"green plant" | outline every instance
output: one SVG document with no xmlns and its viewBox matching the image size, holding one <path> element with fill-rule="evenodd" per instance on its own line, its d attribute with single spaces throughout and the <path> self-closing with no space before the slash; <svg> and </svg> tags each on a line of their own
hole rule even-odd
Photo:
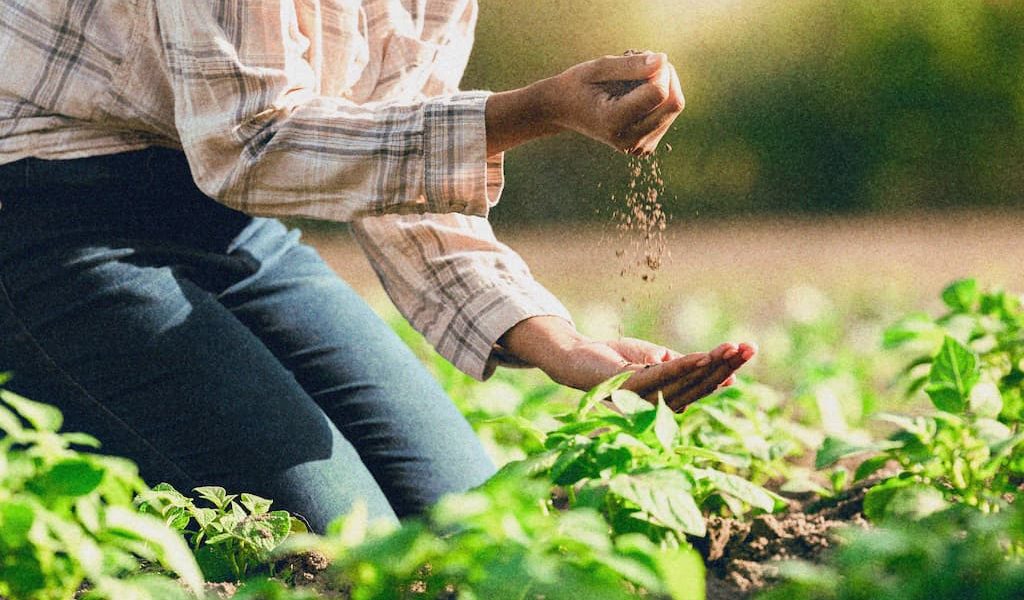
<svg viewBox="0 0 1024 600">
<path fill-rule="evenodd" d="M 167 526 L 183 534 L 192 549 L 205 577 L 210 581 L 238 580 L 262 571 L 273 573 L 272 553 L 292 532 L 307 532 L 305 525 L 286 511 L 269 511 L 273 501 L 248 493 L 228 495 L 224 488 L 216 486 L 197 487 L 194 491 L 211 506 L 197 506 L 191 498 L 185 496 L 166 483 L 162 483 L 149 490 L 142 491 L 135 500 L 140 511 L 160 517 Z"/>
<path fill-rule="evenodd" d="M 1019 597 L 1024 585 L 1024 561 L 1011 550 L 1024 544 L 1024 513 L 1019 508 L 997 515 L 984 514 L 961 507 L 954 507 L 918 521 L 900 521 L 869 530 L 849 529 L 843 534 L 844 544 L 823 566 L 800 563 L 783 564 L 782 571 L 786 581 L 773 589 L 758 596 L 758 600 L 959 600 L 965 598 L 984 600 L 1002 600 Z"/>
<path fill-rule="evenodd" d="M 844 457 L 867 452 L 875 454 L 859 466 L 854 479 L 864 479 L 892 461 L 899 465 L 900 471 L 869 491 L 865 499 L 865 512 L 870 518 L 881 519 L 894 514 L 919 516 L 943 508 L 942 500 L 960 502 L 987 511 L 999 509 L 1010 498 L 1018 496 L 1019 479 L 1024 473 L 1024 432 L 1021 427 L 1022 362 L 1024 355 L 1024 316 L 1020 300 L 1000 291 L 982 293 L 974 280 L 961 280 L 948 287 L 941 295 L 950 312 L 933 321 L 923 315 L 911 315 L 885 333 L 885 346 L 892 348 L 913 344 L 934 350 L 913 360 L 905 372 L 911 375 L 910 393 L 924 389 L 936 412 L 912 418 L 881 414 L 879 418 L 898 428 L 887 441 L 865 444 L 850 443 L 838 438 L 827 439 L 818 453 L 816 466 L 825 468 Z"/>
<path fill-rule="evenodd" d="M 425 517 L 404 521 L 400 527 L 367 524 L 365 507 L 333 523 L 326 537 L 298 536 L 283 546 L 284 553 L 313 548 L 332 558 L 332 570 L 340 585 L 349 586 L 353 600 L 405 598 L 434 598 L 456 594 L 459 599 L 519 600 L 536 598 L 574 600 L 581 598 L 617 600 L 635 597 L 641 589 L 650 595 L 680 599 L 703 598 L 703 562 L 691 548 L 659 549 L 642 535 L 609 536 L 609 526 L 595 510 L 552 511 L 545 483 L 505 475 L 471 492 L 444 497 Z"/>
<path fill-rule="evenodd" d="M 546 433 L 535 431 L 544 449 L 524 461 L 508 464 L 498 476 L 527 474 L 546 479 L 563 491 L 569 506 L 590 508 L 602 512 L 616 533 L 642 533 L 656 543 L 675 545 L 684 541 L 686 535 L 703 536 L 705 532 L 703 508 L 710 510 L 726 509 L 738 516 L 754 509 L 771 512 L 786 505 L 782 498 L 743 478 L 717 468 L 721 466 L 740 467 L 745 459 L 691 444 L 691 439 L 682 435 L 678 417 L 662 402 L 655 406 L 631 392 L 619 389 L 628 377 L 628 373 L 612 378 L 583 395 L 575 411 L 559 416 L 562 427 Z M 614 410 L 600 402 L 609 397 Z"/>
<path fill-rule="evenodd" d="M 72 597 L 84 582 L 89 589 L 87 598 L 183 598 L 186 588 L 199 595 L 203 587 L 200 572 L 183 541 L 155 518 L 137 514 L 131 507 L 132 495 L 145 489 L 134 464 L 125 459 L 75 451 L 72 446 L 99 447 L 97 439 L 81 433 L 58 433 L 64 420 L 59 410 L 0 389 L 0 525 L 0 596 L 10 599 L 64 599 Z M 157 575 L 139 575 L 140 558 L 157 563 L 178 575 L 180 583 Z"/>
<path fill-rule="evenodd" d="M 484 386 L 459 370 L 435 351 L 424 338 L 403 319 L 397 317 L 389 320 L 389 324 L 405 343 L 411 347 L 434 375 L 481 439 L 492 459 L 499 464 L 521 459 L 538 449 L 541 442 L 534 433 L 538 424 L 552 422 L 551 415 L 566 409 L 568 398 L 567 389 L 555 383 L 541 373 L 534 373 L 521 369 L 500 369 Z"/>
<path fill-rule="evenodd" d="M 997 395 L 1001 404 L 997 416 L 1003 423 L 1012 424 L 1024 420 L 1024 311 L 1021 298 L 999 289 L 982 291 L 975 279 L 963 279 L 953 283 L 942 292 L 942 300 L 949 311 L 935 319 L 924 313 L 911 314 L 885 331 L 884 344 L 887 349 L 908 348 L 924 352 L 912 361 L 904 371 L 911 376 L 908 394 L 923 388 L 938 409 L 953 413 L 973 409 L 971 392 L 978 383 L 997 386 L 998 394 L 994 394 L 989 386 L 982 389 L 986 397 L 972 400 L 986 400 L 994 404 Z M 948 344 L 945 338 L 952 338 L 957 344 Z M 955 378 L 960 374 L 967 378 L 960 381 Z"/>
<path fill-rule="evenodd" d="M 680 444 L 684 447 L 697 447 L 716 452 L 719 458 L 712 463 L 716 468 L 734 474 L 762 486 L 772 480 L 783 481 L 790 477 L 792 469 L 787 459 L 801 454 L 805 449 L 807 435 L 803 428 L 786 417 L 781 395 L 766 386 L 754 383 L 741 376 L 734 385 L 690 406 L 678 419 L 680 423 Z"/>
</svg>

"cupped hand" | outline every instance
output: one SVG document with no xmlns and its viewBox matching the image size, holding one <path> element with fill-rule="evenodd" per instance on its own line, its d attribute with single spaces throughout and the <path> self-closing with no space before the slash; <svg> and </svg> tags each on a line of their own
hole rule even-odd
<svg viewBox="0 0 1024 600">
<path fill-rule="evenodd" d="M 724 343 L 709 352 L 701 352 L 682 355 L 641 340 L 625 338 L 606 342 L 606 344 L 630 362 L 627 368 L 636 372 L 623 386 L 654 403 L 660 393 L 670 408 L 679 413 L 690 404 L 722 387 L 732 385 L 736 371 L 756 355 L 756 348 L 749 344 Z"/>
<path fill-rule="evenodd" d="M 630 338 L 606 341 L 594 340 L 580 334 L 566 321 L 553 317 L 536 317 L 520 322 L 502 337 L 502 345 L 525 363 L 539 368 L 559 383 L 585 391 L 620 372 L 634 371 L 623 387 L 655 403 L 660 392 L 671 409 L 680 412 L 695 401 L 732 382 L 734 373 L 756 355 L 756 348 L 749 344 L 724 343 L 709 352 L 701 352 L 683 355 L 669 349 L 641 340 Z"/>
<path fill-rule="evenodd" d="M 646 341 L 630 338 L 614 340 L 586 342 L 573 352 L 574 360 L 567 362 L 567 374 L 558 373 L 568 380 L 562 382 L 580 389 L 587 389 L 616 374 L 627 370 L 635 372 L 622 386 L 655 404 L 660 393 L 671 409 L 679 413 L 690 404 L 733 382 L 735 372 L 755 356 L 756 350 L 752 345 L 725 343 L 708 352 L 699 352 L 684 355 Z"/>
<path fill-rule="evenodd" d="M 550 79 L 554 92 L 551 98 L 554 121 L 560 126 L 577 132 L 627 153 L 636 154 L 651 154 L 684 106 L 684 99 L 676 70 L 664 53 L 645 53 L 626 56 L 607 56 L 579 64 Z M 630 90 L 623 94 L 615 93 L 615 88 Z"/>
</svg>

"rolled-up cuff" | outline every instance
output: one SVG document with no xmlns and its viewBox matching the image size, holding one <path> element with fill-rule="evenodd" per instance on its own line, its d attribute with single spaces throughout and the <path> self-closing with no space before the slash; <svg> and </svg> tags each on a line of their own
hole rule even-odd
<svg viewBox="0 0 1024 600">
<path fill-rule="evenodd" d="M 529 318 L 540 316 L 554 316 L 562 318 L 571 324 L 572 318 L 561 302 L 539 283 L 511 291 L 506 288 L 491 288 L 476 296 L 471 303 L 475 306 L 491 306 L 490 310 L 480 316 L 477 321 L 478 327 L 481 334 L 481 347 L 471 352 L 460 352 L 453 362 L 457 368 L 478 380 L 485 380 L 492 376 L 498 366 L 508 366 L 519 367 L 524 366 L 513 358 L 504 355 L 497 343 L 504 334 L 518 323 Z"/>
<path fill-rule="evenodd" d="M 498 201 L 504 181 L 501 155 L 487 157 L 485 108 L 490 92 L 472 91 L 427 100 L 425 107 L 424 138 L 424 194 L 426 198 L 426 212 L 444 213 L 453 212 L 486 217 L 490 207 Z"/>
</svg>

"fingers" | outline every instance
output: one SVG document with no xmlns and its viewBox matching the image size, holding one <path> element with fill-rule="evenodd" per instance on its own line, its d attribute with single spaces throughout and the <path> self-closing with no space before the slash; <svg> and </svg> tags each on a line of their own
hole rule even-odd
<svg viewBox="0 0 1024 600">
<path fill-rule="evenodd" d="M 665 387 L 662 392 L 667 405 L 675 412 L 680 412 L 694 402 L 712 393 L 733 375 L 736 369 L 731 366 L 727 361 L 710 364 L 702 376 L 686 381 L 677 382 Z"/>
<path fill-rule="evenodd" d="M 649 154 L 653 152 L 662 138 L 668 131 L 672 124 L 685 106 L 685 102 L 676 70 L 672 65 L 666 65 L 665 70 L 668 76 L 667 94 L 660 104 L 631 128 L 635 135 L 639 138 L 634 147 L 626 151 L 635 154 Z M 644 86 L 656 86 L 653 82 Z"/>
<path fill-rule="evenodd" d="M 614 109 L 622 119 L 630 123 L 632 131 L 639 131 L 640 124 L 654 120 L 666 112 L 658 110 L 664 108 L 673 108 L 677 103 L 669 102 L 671 90 L 669 85 L 665 82 L 654 79 L 639 86 L 624 96 L 615 99 Z"/>
<path fill-rule="evenodd" d="M 588 82 L 595 83 L 614 81 L 627 81 L 646 80 L 655 76 L 667 61 L 667 56 L 662 53 L 646 53 L 628 56 L 607 56 L 593 60 L 589 64 L 585 77 Z"/>
<path fill-rule="evenodd" d="M 663 395 L 668 406 L 677 412 L 684 410 L 688 405 L 713 392 L 720 387 L 730 385 L 735 381 L 734 373 L 756 354 L 756 348 L 749 344 L 740 344 L 724 343 L 707 353 L 697 353 L 688 355 L 644 369 L 628 380 L 626 387 L 651 402 L 656 402 L 659 392 Z"/>
<path fill-rule="evenodd" d="M 712 363 L 714 359 L 707 353 L 694 353 L 686 355 L 674 360 L 656 365 L 649 365 L 646 369 L 640 370 L 627 381 L 624 387 L 646 398 L 656 398 L 657 392 L 670 382 L 677 381 L 692 383 L 704 375 L 706 367 Z"/>
<path fill-rule="evenodd" d="M 658 364 L 681 357 L 682 355 L 662 346 L 638 339 L 632 338 L 621 338 L 607 343 L 623 356 L 628 362 L 644 365 Z"/>
</svg>

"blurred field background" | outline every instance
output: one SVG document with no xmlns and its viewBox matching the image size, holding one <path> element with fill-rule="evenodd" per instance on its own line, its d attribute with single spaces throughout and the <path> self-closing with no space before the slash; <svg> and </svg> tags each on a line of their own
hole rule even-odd
<svg viewBox="0 0 1024 600">
<path fill-rule="evenodd" d="M 467 88 L 505 89 L 520 86 L 589 58 L 636 48 L 666 51 L 678 69 L 687 100 L 686 111 L 665 139 L 674 150 L 662 157 L 671 212 L 679 218 L 714 217 L 724 213 L 841 213 L 935 208 L 1018 205 L 1024 177 L 1024 3 L 1011 0 L 859 0 L 562 0 L 558 1 L 482 0 L 476 49 L 463 84 Z M 495 222 L 599 220 L 608 213 L 609 175 L 624 172 L 617 157 L 586 141 L 568 136 L 538 143 L 516 152 L 508 167 L 508 201 L 494 213 Z"/>
<path fill-rule="evenodd" d="M 820 403 L 841 402 L 852 422 L 899 398 L 892 385 L 899 359 L 880 353 L 882 329 L 910 310 L 939 311 L 939 291 L 955 278 L 976 275 L 983 285 L 1024 292 L 1024 209 L 1024 3 L 1010 0 L 861 1 L 673 0 L 482 0 L 477 43 L 463 87 L 500 90 L 520 86 L 584 60 L 634 47 L 666 51 L 678 68 L 688 104 L 659 154 L 664 177 L 670 258 L 652 281 L 643 281 L 615 251 L 630 246 L 612 223 L 629 179 L 625 157 L 571 134 L 536 142 L 508 153 L 506 193 L 491 217 L 500 238 L 524 255 L 537 277 L 566 302 L 584 332 L 599 336 L 634 335 L 687 350 L 703 349 L 727 339 L 759 342 L 763 354 L 749 372 L 789 397 L 804 397 L 817 422 L 830 411 Z M 388 318 L 398 322 L 373 276 L 344 232 L 313 227 L 306 230 L 331 263 Z M 446 381 L 454 395 L 500 398 L 503 383 L 523 390 L 544 380 L 534 375 L 508 372 L 484 387 Z"/>
</svg>

